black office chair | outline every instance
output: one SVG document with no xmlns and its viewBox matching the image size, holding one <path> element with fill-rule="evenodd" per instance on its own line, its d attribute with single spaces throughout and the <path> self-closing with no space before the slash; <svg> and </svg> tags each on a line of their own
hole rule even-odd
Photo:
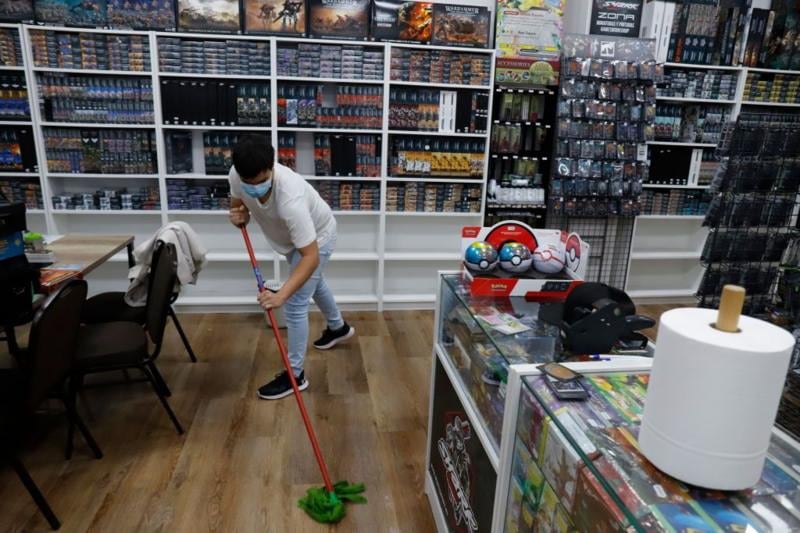
<svg viewBox="0 0 800 533">
<path fill-rule="evenodd" d="M 81 419 L 64 387 L 75 361 L 75 352 L 80 324 L 80 311 L 87 295 L 87 283 L 81 280 L 71 280 L 63 285 L 46 299 L 34 316 L 29 338 L 28 348 L 19 352 L 19 367 L 0 370 L 0 436 L 0 458 L 10 463 L 53 529 L 58 529 L 60 525 L 55 515 L 17 455 L 24 434 L 36 410 L 47 397 L 56 396 L 64 402 L 69 422 L 68 442 L 72 442 L 74 429 L 76 425 L 97 459 L 102 458 L 102 453 L 88 429 Z M 68 448 L 68 458 L 72 451 Z"/>
<path fill-rule="evenodd" d="M 70 398 L 73 403 L 86 375 L 117 370 L 137 369 L 141 371 L 152 386 L 179 434 L 183 434 L 183 429 L 167 400 L 170 391 L 155 365 L 155 361 L 161 350 L 172 293 L 176 277 L 176 256 L 174 246 L 158 241 L 154 252 L 145 317 L 144 328 L 135 322 L 123 321 L 88 324 L 81 327 L 79 336 L 74 377 L 71 381 Z M 153 343 L 153 352 L 148 350 L 148 339 Z"/>
<path fill-rule="evenodd" d="M 82 317 L 83 322 L 87 324 L 93 324 L 122 321 L 133 322 L 144 325 L 146 321 L 146 306 L 134 307 L 127 304 L 124 299 L 125 292 L 104 292 L 89 298 L 83 308 Z M 198 361 L 195 354 L 172 306 L 179 294 L 173 292 L 170 298 L 170 304 L 168 310 L 168 315 L 172 320 L 192 362 Z M 151 265 L 151 271 L 155 263 L 154 259 Z"/>
</svg>

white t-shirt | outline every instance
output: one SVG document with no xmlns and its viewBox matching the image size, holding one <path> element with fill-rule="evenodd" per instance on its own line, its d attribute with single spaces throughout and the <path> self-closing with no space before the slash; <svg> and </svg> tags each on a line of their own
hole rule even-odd
<svg viewBox="0 0 800 533">
<path fill-rule="evenodd" d="M 228 177 L 231 190 L 231 197 L 240 199 L 248 209 L 252 218 L 257 222 L 275 251 L 285 255 L 292 251 L 310 245 L 315 239 L 320 247 L 328 243 L 336 234 L 336 222 L 330 208 L 317 192 L 303 177 L 292 170 L 276 162 L 273 171 L 273 183 L 270 196 L 265 204 L 243 192 L 239 175 L 232 165 Z"/>
</svg>

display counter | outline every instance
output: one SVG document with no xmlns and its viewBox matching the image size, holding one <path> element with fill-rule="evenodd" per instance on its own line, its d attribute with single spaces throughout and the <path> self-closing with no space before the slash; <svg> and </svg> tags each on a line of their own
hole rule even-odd
<svg viewBox="0 0 800 533">
<path fill-rule="evenodd" d="M 636 438 L 651 365 L 648 357 L 608 355 L 597 361 L 564 363 L 584 375 L 591 398 L 584 402 L 561 402 L 552 395 L 536 366 L 561 356 L 558 328 L 539 319 L 540 305 L 523 301 L 471 297 L 456 273 L 442 273 L 439 279 L 426 468 L 426 491 L 439 531 L 490 531 L 494 532 L 553 531 L 800 531 L 800 450 L 795 442 L 776 429 L 761 481 L 750 491 L 727 493 L 690 488 L 655 469 L 639 452 Z M 509 334 L 499 332 L 507 319 L 515 329 L 523 329 L 507 316 L 519 320 L 525 330 Z"/>
</svg>

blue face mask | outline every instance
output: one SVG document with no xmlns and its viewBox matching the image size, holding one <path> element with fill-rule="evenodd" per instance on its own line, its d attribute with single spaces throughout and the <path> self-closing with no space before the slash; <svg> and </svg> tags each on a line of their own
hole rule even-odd
<svg viewBox="0 0 800 533">
<path fill-rule="evenodd" d="M 266 195 L 270 190 L 272 185 L 272 181 L 271 179 L 262 183 L 254 185 L 246 183 L 242 181 L 241 183 L 241 187 L 244 193 L 253 198 L 258 199 Z"/>
</svg>

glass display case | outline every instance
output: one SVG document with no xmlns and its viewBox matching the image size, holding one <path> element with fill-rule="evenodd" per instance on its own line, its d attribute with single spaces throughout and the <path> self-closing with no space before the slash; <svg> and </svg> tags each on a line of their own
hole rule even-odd
<svg viewBox="0 0 800 533">
<path fill-rule="evenodd" d="M 800 450 L 797 443 L 778 431 L 773 434 L 761 480 L 751 490 L 735 492 L 712 491 L 687 486 L 657 469 L 639 451 L 637 437 L 649 376 L 648 371 L 586 373 L 584 382 L 591 393 L 588 401 L 564 402 L 555 397 L 542 375 L 524 375 L 515 381 L 521 384 L 512 437 L 509 442 L 510 472 L 498 477 L 498 492 L 503 492 L 498 510 L 503 519 L 496 530 L 511 533 L 541 531 L 661 531 L 665 532 L 770 531 L 800 531 Z"/>
</svg>

